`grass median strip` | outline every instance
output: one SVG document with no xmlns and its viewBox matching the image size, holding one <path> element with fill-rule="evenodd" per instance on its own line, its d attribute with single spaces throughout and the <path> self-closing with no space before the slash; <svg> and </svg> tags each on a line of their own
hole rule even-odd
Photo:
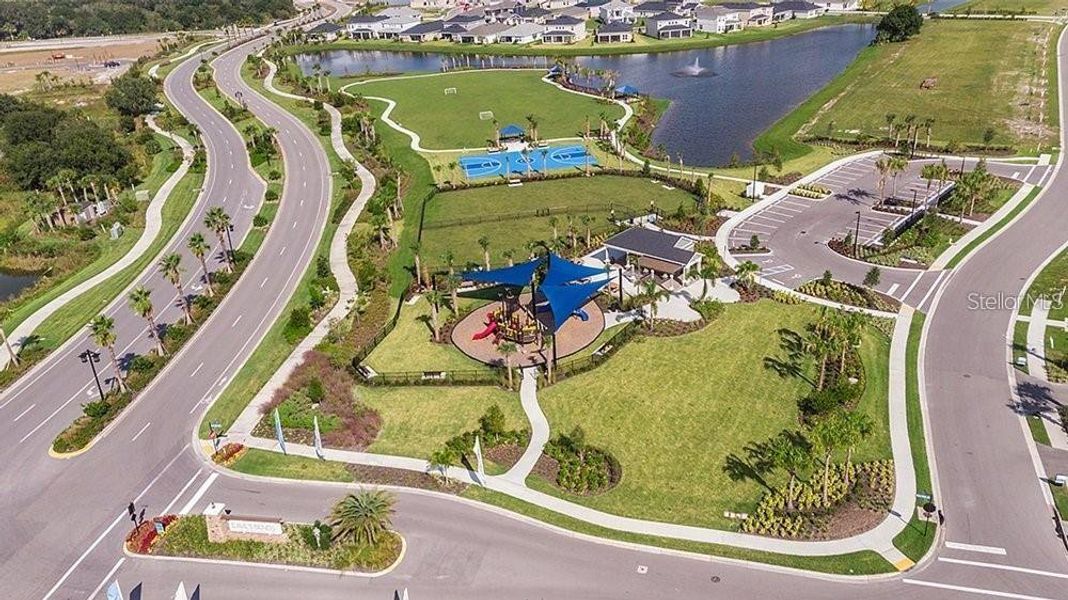
<svg viewBox="0 0 1068 600">
<path fill-rule="evenodd" d="M 965 259 L 974 250 L 981 244 L 996 234 L 1026 209 L 1041 192 L 1043 188 L 1039 186 L 1035 186 L 1028 194 L 1025 198 L 1021 201 L 1006 215 L 998 222 L 978 236 L 958 252 L 946 265 L 946 269 L 952 269 Z"/>
</svg>

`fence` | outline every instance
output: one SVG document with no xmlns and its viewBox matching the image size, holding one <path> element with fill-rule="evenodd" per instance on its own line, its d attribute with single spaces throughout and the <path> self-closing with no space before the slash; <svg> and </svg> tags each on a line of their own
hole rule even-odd
<svg viewBox="0 0 1068 600">
<path fill-rule="evenodd" d="M 554 370 L 554 376 L 556 381 L 586 372 L 602 364 L 640 333 L 641 321 L 631 321 L 602 343 L 600 347 L 591 355 L 560 362 Z M 546 385 L 543 379 L 542 384 Z"/>
<path fill-rule="evenodd" d="M 361 382 L 373 386 L 404 386 L 465 385 L 506 385 L 506 373 L 503 369 L 493 368 L 441 371 L 411 371 L 372 373 L 365 367 L 357 367 L 356 372 Z"/>
<path fill-rule="evenodd" d="M 587 214 L 593 212 L 609 212 L 614 211 L 619 219 L 630 219 L 636 217 L 640 212 L 612 203 L 589 203 L 584 205 L 551 207 L 505 213 L 442 220 L 422 225 L 424 230 L 486 223 L 507 221 L 521 218 L 542 217 L 557 214 Z"/>
</svg>

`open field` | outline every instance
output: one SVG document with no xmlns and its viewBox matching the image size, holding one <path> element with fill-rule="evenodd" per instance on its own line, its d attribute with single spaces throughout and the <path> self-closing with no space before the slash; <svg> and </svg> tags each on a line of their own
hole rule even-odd
<svg viewBox="0 0 1068 600">
<path fill-rule="evenodd" d="M 685 39 L 659 40 L 636 34 L 632 43 L 607 44 L 594 44 L 592 36 L 573 44 L 566 45 L 526 44 L 490 44 L 474 46 L 443 41 L 417 43 L 383 40 L 360 41 L 356 40 L 344 40 L 322 44 L 309 44 L 286 47 L 286 51 L 293 54 L 341 49 L 346 50 L 370 50 L 449 53 L 454 54 L 478 53 L 484 55 L 536 55 L 559 56 L 604 55 L 675 51 L 725 46 L 767 40 L 792 35 L 817 28 L 857 22 L 872 22 L 872 17 L 861 15 L 834 15 L 813 19 L 788 21 L 773 27 L 752 28 L 728 34 L 707 34 L 695 32 L 694 37 Z"/>
<path fill-rule="evenodd" d="M 89 47 L 66 47 L 62 49 L 40 49 L 0 52 L 0 92 L 21 92 L 33 89 L 40 73 L 47 72 L 63 81 L 103 84 L 126 70 L 132 62 L 141 57 L 154 54 L 160 50 L 157 39 L 130 39 L 120 43 Z M 112 60 L 121 62 L 121 67 L 105 67 L 103 63 Z"/>
<path fill-rule="evenodd" d="M 429 265 L 442 264 L 441 256 L 447 249 L 452 251 L 458 264 L 474 261 L 482 264 L 482 250 L 478 243 L 479 237 L 486 236 L 490 242 L 491 263 L 501 265 L 506 261 L 502 253 L 511 250 L 518 260 L 527 254 L 527 242 L 552 239 L 551 216 L 532 216 L 535 210 L 552 210 L 558 222 L 558 235 L 566 236 L 570 216 L 579 235 L 586 233 L 581 215 L 593 216 L 593 232 L 609 230 L 608 220 L 613 206 L 620 218 L 627 211 L 648 211 L 651 202 L 664 211 L 673 211 L 681 204 L 687 207 L 694 206 L 693 196 L 681 190 L 668 190 L 643 178 L 606 176 L 588 178 L 572 178 L 542 181 L 527 181 L 522 187 L 491 186 L 437 194 L 426 206 L 422 236 L 423 255 Z M 502 215 L 501 221 L 441 226 L 454 219 L 474 219 Z M 502 217 L 514 213 L 529 215 L 515 218 Z"/>
<path fill-rule="evenodd" d="M 1032 22 L 990 22 L 937 20 L 927 22 L 919 36 L 905 43 L 874 46 L 862 51 L 852 66 L 827 87 L 837 90 L 802 124 L 801 135 L 828 135 L 839 138 L 880 137 L 888 136 L 887 114 L 895 114 L 899 126 L 908 115 L 914 115 L 917 123 L 933 118 L 931 143 L 1008 144 L 1033 153 L 1038 145 L 1055 141 L 1056 123 L 1050 121 L 1050 111 L 1044 96 L 1048 88 L 1048 66 L 1054 54 L 1047 45 L 1057 32 L 1051 24 Z M 931 90 L 920 87 L 927 78 L 937 79 Z M 921 126 L 920 142 L 926 141 L 926 130 Z"/>
<path fill-rule="evenodd" d="M 403 305 L 396 326 L 390 333 L 371 353 L 363 362 L 378 372 L 450 370 L 484 368 L 482 364 L 476 362 L 465 355 L 451 344 L 436 344 L 431 341 L 431 328 L 427 321 L 431 311 L 429 303 L 420 297 L 413 305 Z M 449 313 L 448 309 L 443 307 L 440 315 L 443 320 Z M 461 299 L 461 304 L 469 302 Z"/>
<path fill-rule="evenodd" d="M 621 484 L 602 495 L 589 497 L 569 496 L 573 501 L 614 514 L 720 528 L 733 528 L 736 524 L 722 516 L 724 510 L 752 512 L 762 489 L 752 481 L 732 481 L 723 470 L 728 454 L 742 454 L 747 443 L 761 441 L 785 429 L 798 428 L 795 400 L 807 391 L 807 385 L 798 379 L 782 379 L 762 366 L 764 357 L 780 355 L 778 328 L 802 331 L 817 313 L 810 307 L 762 301 L 756 304 L 729 305 L 721 318 L 700 332 L 673 338 L 643 338 L 621 349 L 612 359 L 594 371 L 569 379 L 541 392 L 539 399 L 555 435 L 581 425 L 589 443 L 612 452 L 623 467 Z M 890 458 L 886 411 L 889 340 L 872 330 L 866 334 L 860 351 L 866 370 L 867 384 L 858 409 L 868 414 L 876 424 L 874 435 L 857 450 L 856 461 Z"/>
<path fill-rule="evenodd" d="M 1068 3 L 1064 0 L 971 0 L 952 8 L 949 12 L 961 14 L 1025 14 L 1048 15 L 1064 15 L 1068 10 Z"/>
<path fill-rule="evenodd" d="M 479 419 L 494 403 L 501 408 L 506 418 L 506 429 L 529 429 L 529 425 L 520 405 L 519 395 L 491 386 L 466 387 L 450 386 L 439 387 L 429 386 L 384 387 L 360 387 L 355 391 L 359 400 L 377 411 L 382 418 L 382 428 L 374 442 L 368 447 L 367 452 L 405 456 L 428 459 L 433 452 L 442 448 L 448 439 L 479 428 Z"/>
<path fill-rule="evenodd" d="M 596 130 L 598 116 L 603 113 L 613 121 L 623 116 L 623 110 L 616 104 L 563 91 L 541 81 L 542 70 L 498 71 L 464 72 L 374 81 L 349 88 L 350 93 L 394 99 L 398 103 L 391 116 L 393 120 L 421 135 L 423 148 L 438 149 L 484 147 L 495 140 L 493 120 L 480 120 L 480 112 L 491 110 L 500 127 L 513 123 L 528 129 L 527 115 L 535 114 L 538 124 L 538 138 L 543 139 L 579 136 L 584 129 L 587 116 Z M 457 94 L 444 95 L 444 88 L 457 88 Z"/>
</svg>

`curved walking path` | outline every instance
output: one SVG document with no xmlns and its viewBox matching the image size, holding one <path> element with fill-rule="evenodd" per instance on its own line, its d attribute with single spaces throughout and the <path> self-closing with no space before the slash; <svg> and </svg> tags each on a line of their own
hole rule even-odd
<svg viewBox="0 0 1068 600">
<path fill-rule="evenodd" d="M 339 298 L 328 313 L 316 324 L 312 331 L 294 349 L 263 387 L 259 390 L 228 431 L 228 437 L 240 442 L 245 436 L 249 436 L 261 417 L 260 410 L 302 362 L 305 354 L 316 347 L 327 335 L 333 323 L 346 317 L 358 293 L 357 282 L 348 262 L 347 251 L 347 239 L 364 208 L 376 190 L 376 182 L 372 173 L 356 160 L 344 143 L 340 113 L 333 105 L 322 103 L 331 118 L 331 144 L 334 151 L 343 162 L 353 165 L 360 182 L 360 192 L 342 219 L 331 240 L 329 251 L 329 263 L 339 287 Z M 274 77 L 278 68 L 271 60 L 263 59 L 269 70 L 263 86 L 272 93 L 285 98 L 312 103 L 313 99 L 280 90 L 274 85 Z"/>
<path fill-rule="evenodd" d="M 520 398 L 522 407 L 531 425 L 531 439 L 522 456 L 512 468 L 504 474 L 501 478 L 510 482 L 523 486 L 527 477 L 531 472 L 541 455 L 545 445 L 549 440 L 550 426 L 538 403 L 537 396 L 537 369 L 532 367 L 522 369 L 522 379 L 520 387 Z"/>
<path fill-rule="evenodd" d="M 150 202 L 145 211 L 145 227 L 139 238 L 126 254 L 101 271 L 53 299 L 26 318 L 7 335 L 17 353 L 23 342 L 45 321 L 68 303 L 101 284 L 142 258 L 156 240 L 163 226 L 162 209 L 174 189 L 187 173 L 192 163 L 193 155 L 192 145 L 182 137 L 162 129 L 157 125 L 153 116 L 147 116 L 146 121 L 148 127 L 158 134 L 165 136 L 181 148 L 183 157 L 179 168 L 164 182 Z M 8 353 L 0 353 L 0 370 L 6 368 L 10 360 Z"/>
</svg>

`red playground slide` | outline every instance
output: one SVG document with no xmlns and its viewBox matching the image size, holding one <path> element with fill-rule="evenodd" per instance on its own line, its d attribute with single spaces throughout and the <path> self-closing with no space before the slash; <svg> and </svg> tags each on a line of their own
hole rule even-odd
<svg viewBox="0 0 1068 600">
<path fill-rule="evenodd" d="M 480 332 L 475 334 L 472 338 L 472 340 L 480 340 L 485 338 L 492 334 L 496 331 L 497 327 L 497 321 L 491 321 L 484 330 Z"/>
</svg>

